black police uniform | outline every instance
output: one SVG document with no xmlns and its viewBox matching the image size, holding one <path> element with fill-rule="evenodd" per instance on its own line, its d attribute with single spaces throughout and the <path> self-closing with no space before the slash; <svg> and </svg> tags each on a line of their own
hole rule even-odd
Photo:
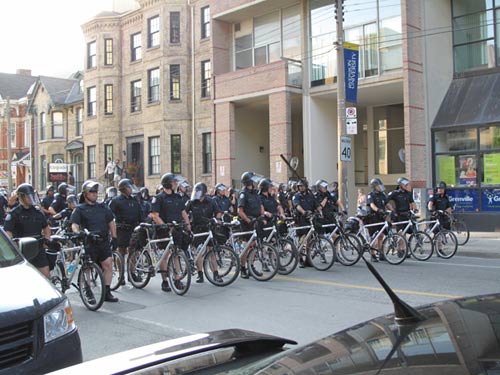
<svg viewBox="0 0 500 375">
<path fill-rule="evenodd" d="M 50 196 L 49 197 L 48 195 L 44 197 L 41 202 L 41 206 L 45 209 L 48 210 L 54 200 L 54 195 Z"/>
<path fill-rule="evenodd" d="M 55 210 L 56 213 L 58 213 L 64 209 L 67 208 L 66 197 L 65 197 L 58 193 L 56 193 L 52 202 L 50 206 L 51 207 Z"/>
<path fill-rule="evenodd" d="M 125 248 L 129 246 L 131 236 L 135 227 L 140 223 L 142 216 L 142 211 L 139 202 L 131 196 L 127 197 L 121 194 L 112 199 L 109 204 L 109 206 L 115 217 L 117 232 L 117 246 Z"/>
<path fill-rule="evenodd" d="M 101 239 L 89 244 L 86 250 L 95 262 L 101 262 L 112 256 L 111 255 L 111 245 L 109 239 L 109 223 L 114 220 L 113 214 L 109 208 L 109 207 L 101 203 L 92 204 L 82 203 L 76 207 L 71 216 L 70 223 L 78 224 L 81 229 L 86 229 L 90 232 L 101 235 Z"/>
<path fill-rule="evenodd" d="M 178 193 L 167 194 L 164 190 L 153 198 L 152 203 L 152 212 L 157 212 L 164 223 L 170 223 L 174 222 L 181 223 L 183 222 L 183 218 L 182 214 L 185 209 L 185 204 L 183 199 Z M 189 242 L 189 238 L 180 231 L 173 231 L 174 243 L 183 249 L 187 249 Z M 158 236 L 160 237 L 166 237 L 167 234 L 163 231 L 159 231 Z"/>
<path fill-rule="evenodd" d="M 326 198 L 326 202 L 322 210 L 323 215 L 328 222 L 333 222 L 334 216 L 338 211 L 338 196 L 333 193 L 326 191 L 324 192 L 318 191 L 315 196 L 318 207 Z"/>
<path fill-rule="evenodd" d="M 205 196 L 203 200 L 191 201 L 191 200 L 186 203 L 186 212 L 190 215 L 192 228 L 193 233 L 202 233 L 208 231 L 208 224 L 209 220 L 215 217 L 220 211 L 219 207 L 211 197 Z M 196 246 L 201 243 L 205 240 L 205 238 L 197 237 L 193 243 Z"/>
<path fill-rule="evenodd" d="M 393 222 L 404 221 L 409 220 L 411 216 L 410 214 L 411 204 L 414 203 L 413 197 L 412 193 L 399 188 L 389 193 L 388 198 L 389 201 L 393 201 L 395 205 L 395 213 L 392 217 Z M 405 225 L 400 225 L 398 229 L 403 229 Z"/>
<path fill-rule="evenodd" d="M 280 190 L 277 195 L 277 198 L 279 203 L 285 212 L 287 212 L 288 205 L 287 200 L 287 193 L 284 191 L 282 191 Z"/>
<path fill-rule="evenodd" d="M 368 214 L 365 220 L 367 224 L 381 223 L 385 221 L 385 208 L 388 202 L 388 198 L 384 192 L 371 191 L 367 196 L 367 202 Z M 373 235 L 376 231 L 380 229 L 380 227 L 375 226 L 368 228 L 370 235 Z M 371 207 L 371 203 L 374 203 L 377 208 L 383 212 L 374 211 Z"/>
<path fill-rule="evenodd" d="M 48 224 L 45 216 L 38 207 L 32 206 L 26 209 L 22 205 L 18 205 L 5 217 L 4 230 L 11 232 L 14 238 L 29 237 L 35 237 L 40 238 L 42 234 L 42 230 L 47 227 Z M 42 244 L 40 244 L 38 253 L 36 257 L 30 261 L 36 268 L 41 268 L 49 265 L 47 256 Z"/>
<path fill-rule="evenodd" d="M 152 209 L 152 205 L 150 201 L 148 200 L 142 200 L 140 201 L 141 213 L 141 222 L 147 221 L 149 213 L 151 213 Z"/>
<path fill-rule="evenodd" d="M 452 207 L 447 194 L 439 195 L 441 194 L 435 194 L 430 198 L 429 202 L 433 202 L 433 210 L 437 210 L 446 211 L 447 209 Z M 449 217 L 444 214 L 439 214 L 439 220 L 441 225 L 446 229 L 450 230 L 451 224 Z"/>
<path fill-rule="evenodd" d="M 217 193 L 213 198 L 214 201 L 217 205 L 221 213 L 228 212 L 233 212 L 232 207 L 232 203 L 228 196 L 222 195 L 224 196 L 219 196 Z"/>
<path fill-rule="evenodd" d="M 261 208 L 261 201 L 255 189 L 248 189 L 246 186 L 240 193 L 238 199 L 238 208 L 242 207 L 244 212 L 249 219 L 254 219 L 259 217 L 262 213 Z M 241 226 L 243 231 L 250 231 L 254 229 L 253 224 L 242 221 Z"/>
<path fill-rule="evenodd" d="M 292 202 L 293 202 L 293 206 L 295 210 L 296 221 L 299 226 L 304 226 L 309 224 L 305 216 L 296 209 L 300 206 L 304 211 L 313 211 L 316 209 L 317 205 L 315 198 L 309 190 L 305 190 L 304 192 L 298 192 L 294 194 Z M 309 231 L 306 229 L 302 229 L 297 231 L 297 235 L 301 236 L 307 233 Z"/>
<path fill-rule="evenodd" d="M 4 223 L 5 217 L 6 215 L 5 210 L 6 210 L 8 206 L 8 202 L 6 198 L 2 195 L 0 195 L 0 225 L 3 225 Z"/>
<path fill-rule="evenodd" d="M 265 211 L 269 212 L 274 215 L 278 215 L 279 211 L 278 210 L 279 203 L 276 198 L 277 197 L 271 196 L 269 193 L 267 196 L 261 193 L 260 192 L 259 197 L 260 199 Z"/>
</svg>

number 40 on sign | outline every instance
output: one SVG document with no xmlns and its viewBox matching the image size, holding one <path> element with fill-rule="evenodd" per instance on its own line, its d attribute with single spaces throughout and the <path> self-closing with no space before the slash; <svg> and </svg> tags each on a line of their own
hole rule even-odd
<svg viewBox="0 0 500 375">
<path fill-rule="evenodd" d="M 340 160 L 343 161 L 348 161 L 348 162 L 352 161 L 352 154 L 351 137 L 347 136 L 342 136 L 341 139 L 341 151 Z"/>
</svg>

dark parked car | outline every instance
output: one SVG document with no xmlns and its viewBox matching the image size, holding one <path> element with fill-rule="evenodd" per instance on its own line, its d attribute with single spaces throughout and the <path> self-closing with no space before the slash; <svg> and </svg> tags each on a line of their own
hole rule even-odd
<svg viewBox="0 0 500 375">
<path fill-rule="evenodd" d="M 28 263 L 7 236 L 4 231 L 0 229 L 0 374 L 41 374 L 79 363 L 82 359 L 80 340 L 76 326 L 73 320 L 71 307 L 67 298 L 58 291 L 47 279 Z M 30 258 L 38 252 L 38 242 L 34 239 L 20 239 L 19 248 L 26 257 Z"/>
</svg>

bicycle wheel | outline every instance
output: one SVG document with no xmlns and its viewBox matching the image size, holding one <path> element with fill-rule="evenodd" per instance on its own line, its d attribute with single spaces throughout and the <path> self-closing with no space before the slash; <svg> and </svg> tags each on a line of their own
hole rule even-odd
<svg viewBox="0 0 500 375">
<path fill-rule="evenodd" d="M 458 245 L 461 246 L 465 245 L 469 240 L 470 236 L 470 232 L 465 222 L 457 219 L 458 220 L 453 220 L 451 223 L 451 229 L 457 238 Z"/>
<path fill-rule="evenodd" d="M 355 265 L 361 258 L 362 246 L 361 242 L 357 236 L 351 233 L 345 233 L 345 235 L 341 235 L 335 239 L 334 243 L 335 253 L 336 258 L 342 265 L 349 266 Z"/>
<path fill-rule="evenodd" d="M 281 238 L 276 241 L 275 246 L 278 252 L 279 256 L 279 262 L 278 273 L 282 275 L 287 275 L 294 271 L 298 264 L 299 260 L 298 251 L 293 241 L 289 239 L 285 238 Z"/>
<path fill-rule="evenodd" d="M 408 241 L 408 247 L 411 254 L 414 258 L 420 261 L 426 261 L 431 257 L 434 250 L 434 246 L 432 238 L 427 233 L 420 231 L 411 234 Z"/>
<path fill-rule="evenodd" d="M 239 259 L 234 250 L 227 246 L 223 245 L 217 245 L 205 254 L 203 261 L 203 265 L 204 273 L 210 283 L 216 286 L 226 286 L 234 282 L 239 277 L 240 263 Z"/>
<path fill-rule="evenodd" d="M 110 286 L 110 289 L 113 291 L 119 288 L 121 284 L 124 279 L 124 259 L 122 255 L 117 251 L 112 251 L 112 278 Z"/>
<path fill-rule="evenodd" d="M 249 273 L 254 278 L 259 281 L 267 281 L 273 278 L 277 274 L 279 263 L 279 254 L 275 247 L 268 243 L 259 244 L 255 244 L 249 252 L 247 260 Z"/>
<path fill-rule="evenodd" d="M 50 272 L 50 280 L 55 287 L 60 291 L 64 293 L 67 288 L 64 285 L 64 280 L 63 282 L 65 275 L 64 264 L 59 261 L 57 261 L 54 266 L 54 267 Z"/>
<path fill-rule="evenodd" d="M 142 249 L 144 250 L 134 252 L 128 256 L 127 267 L 128 279 L 132 285 L 136 288 L 141 289 L 145 287 L 149 282 L 151 278 L 152 261 L 149 253 L 147 249 Z"/>
<path fill-rule="evenodd" d="M 442 229 L 435 235 L 434 240 L 434 246 L 436 250 L 437 255 L 442 258 L 447 259 L 453 257 L 456 253 L 458 248 L 458 244 L 457 239 L 454 233 L 446 229 Z"/>
<path fill-rule="evenodd" d="M 80 270 L 78 277 L 78 281 L 79 293 L 83 303 L 89 310 L 94 311 L 99 309 L 103 304 L 105 296 L 105 286 L 104 277 L 101 269 L 97 264 L 85 261 Z"/>
<path fill-rule="evenodd" d="M 189 290 L 191 282 L 191 269 L 188 258 L 183 250 L 176 250 L 174 249 L 169 257 L 167 265 L 167 269 L 169 284 L 173 291 L 178 295 L 184 295 Z"/>
<path fill-rule="evenodd" d="M 335 253 L 334 246 L 331 241 L 325 238 L 317 237 L 312 239 L 309 245 L 309 250 L 306 255 L 307 261 L 316 269 L 321 271 L 325 271 L 329 269 L 333 266 L 335 259 Z"/>
<path fill-rule="evenodd" d="M 382 244 L 382 250 L 385 258 L 388 263 L 395 265 L 402 263 L 405 259 L 407 254 L 408 248 L 407 241 L 403 236 L 399 234 L 394 233 L 385 237 Z"/>
</svg>

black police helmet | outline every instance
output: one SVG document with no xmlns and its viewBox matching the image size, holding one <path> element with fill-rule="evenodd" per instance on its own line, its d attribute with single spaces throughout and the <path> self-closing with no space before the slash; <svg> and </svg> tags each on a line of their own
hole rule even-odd
<svg viewBox="0 0 500 375">
<path fill-rule="evenodd" d="M 58 193 L 62 195 L 66 195 L 68 191 L 69 185 L 65 183 L 61 183 L 58 187 Z"/>
<path fill-rule="evenodd" d="M 272 181 L 266 178 L 265 178 L 260 181 L 258 186 L 260 191 L 263 192 L 268 192 L 270 187 L 271 187 L 272 183 Z"/>
<path fill-rule="evenodd" d="M 308 183 L 307 179 L 304 178 L 300 179 L 297 183 L 297 187 L 303 186 L 307 188 L 308 187 Z"/>
<path fill-rule="evenodd" d="M 54 185 L 49 185 L 48 187 L 47 185 L 46 192 L 48 193 L 50 191 L 55 192 L 56 189 Z"/>
<path fill-rule="evenodd" d="M 324 189 L 328 188 L 328 182 L 323 179 L 320 179 L 316 181 L 315 185 L 318 190 L 320 190 L 320 188 L 324 188 Z"/>
<path fill-rule="evenodd" d="M 39 203 L 38 195 L 37 194 L 32 185 L 28 183 L 24 183 L 19 185 L 16 191 L 16 194 L 21 198 L 27 198 L 31 201 L 29 202 L 34 205 Z"/>
<path fill-rule="evenodd" d="M 99 187 L 99 183 L 91 180 L 86 180 L 82 185 L 82 190 L 81 188 L 82 194 L 80 195 L 79 202 L 80 203 L 84 203 L 85 199 L 84 201 L 85 194 L 91 191 L 98 191 Z"/>
<path fill-rule="evenodd" d="M 106 197 L 109 198 L 114 198 L 117 194 L 117 190 L 113 185 L 112 187 L 108 187 L 106 190 Z"/>
<path fill-rule="evenodd" d="M 445 182 L 442 181 L 438 183 L 436 187 L 438 189 L 442 188 L 445 189 L 447 188 L 447 186 Z"/>
<path fill-rule="evenodd" d="M 124 178 L 126 179 L 121 179 L 118 184 L 118 190 L 121 192 L 126 192 L 126 188 L 130 188 L 133 192 L 134 188 L 132 182 L 130 179 Z"/>
<path fill-rule="evenodd" d="M 227 188 L 224 184 L 220 183 L 218 183 L 217 185 L 216 183 L 215 190 L 218 191 L 223 192 L 227 190 Z"/>
<path fill-rule="evenodd" d="M 178 175 L 171 173 L 167 173 L 162 176 L 162 177 L 160 182 L 164 189 L 172 189 L 173 187 L 172 183 L 176 182 L 179 183 L 185 180 L 185 179 Z"/>
<path fill-rule="evenodd" d="M 76 205 L 78 204 L 78 201 L 76 196 L 72 194 L 71 194 L 66 198 L 66 202 L 69 203 L 67 204 L 72 203 Z"/>
<path fill-rule="evenodd" d="M 250 171 L 246 171 L 241 175 L 241 179 L 240 180 L 243 185 L 246 186 L 252 185 L 254 182 L 255 173 Z"/>
<path fill-rule="evenodd" d="M 198 182 L 200 183 L 195 184 L 191 196 L 191 201 L 197 201 L 203 198 L 206 194 L 208 189 L 206 184 L 202 182 Z"/>
<path fill-rule="evenodd" d="M 403 177 L 399 177 L 401 178 L 398 178 L 397 183 L 400 186 L 405 186 L 409 184 L 410 182 L 407 178 Z"/>
<path fill-rule="evenodd" d="M 141 199 L 145 200 L 149 200 L 150 196 L 149 193 L 149 189 L 147 187 L 143 187 L 140 189 L 140 193 Z"/>
<path fill-rule="evenodd" d="M 378 186 L 381 192 L 385 191 L 385 188 L 382 182 L 379 178 L 374 178 L 370 181 L 370 185 L 373 189 L 374 188 Z"/>
</svg>

